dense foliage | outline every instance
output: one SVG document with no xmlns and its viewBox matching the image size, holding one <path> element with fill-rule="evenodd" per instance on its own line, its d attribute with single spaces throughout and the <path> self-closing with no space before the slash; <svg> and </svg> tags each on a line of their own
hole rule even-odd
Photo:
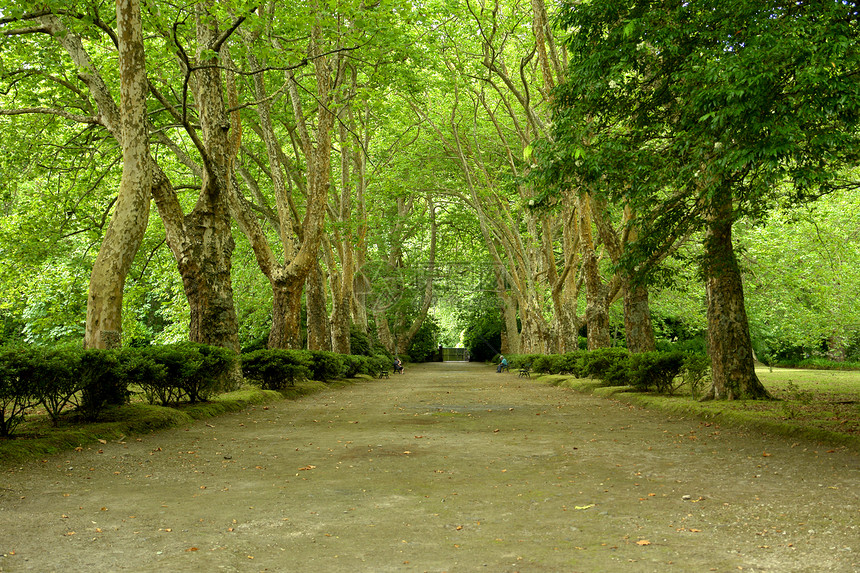
<svg viewBox="0 0 860 573">
<path fill-rule="evenodd" d="M 706 350 L 705 236 L 718 196 L 730 199 L 720 218 L 731 224 L 756 358 L 768 362 L 819 357 L 846 360 L 860 355 L 860 316 L 855 300 L 860 275 L 856 180 L 860 91 L 857 11 L 853 4 L 738 0 L 693 2 L 597 1 L 559 4 L 497 2 L 479 9 L 471 2 L 293 5 L 274 2 L 171 5 L 156 1 L 145 5 L 141 21 L 150 93 L 146 102 L 150 156 L 157 175 L 147 229 L 120 290 L 123 346 L 153 349 L 148 353 L 93 355 L 89 377 L 58 374 L 38 401 L 54 416 L 72 404 L 91 414 L 126 397 L 114 378 L 131 379 L 155 403 L 203 399 L 213 390 L 204 379 L 224 357 L 199 352 L 182 364 L 187 348 L 170 346 L 190 339 L 243 350 L 244 375 L 274 389 L 306 376 L 323 378 L 384 369 L 395 355 L 415 361 L 430 359 L 440 343 L 467 346 L 474 360 L 487 360 L 501 352 L 570 355 L 587 344 L 630 346 L 629 296 L 637 285 L 653 329 L 652 349 Z M 114 121 L 123 112 L 114 3 L 44 2 L 37 13 L 27 1 L 0 2 L 0 122 L 6 134 L 0 171 L 0 341 L 37 345 L 45 366 L 67 341 L 79 345 L 87 322 L 88 281 L 117 204 L 124 146 Z M 281 345 L 321 352 L 312 364 L 260 352 Z M 23 409 L 12 397 L 0 416 L 11 424 Z M 4 374 L 2 396 L 17 396 L 16 382 Z M 193 299 L 205 291 L 223 297 L 216 304 Z M 208 332 L 198 313 L 211 312 Z M 213 33 L 212 49 L 197 41 Z"/>
</svg>

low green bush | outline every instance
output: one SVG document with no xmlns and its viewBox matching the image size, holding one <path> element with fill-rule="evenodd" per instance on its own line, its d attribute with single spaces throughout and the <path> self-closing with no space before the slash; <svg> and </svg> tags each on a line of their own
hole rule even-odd
<svg viewBox="0 0 860 573">
<path fill-rule="evenodd" d="M 514 368 L 518 369 L 526 367 L 534 369 L 534 363 L 536 359 L 546 355 L 533 353 L 531 354 L 512 354 L 506 355 L 510 368 L 514 369 Z M 493 363 L 496 364 L 499 362 L 499 355 L 496 355 L 493 359 Z"/>
<path fill-rule="evenodd" d="M 24 412 L 37 403 L 37 397 L 26 383 L 26 378 L 21 376 L 21 371 L 28 366 L 29 348 L 22 345 L 17 345 L 0 348 L 0 437 L 10 437 L 19 424 L 24 421 Z"/>
<path fill-rule="evenodd" d="M 683 379 L 693 397 L 698 398 L 702 391 L 704 386 L 710 375 L 710 357 L 704 352 L 686 352 L 682 374 Z"/>
<path fill-rule="evenodd" d="M 368 374 L 372 376 L 376 376 L 382 371 L 391 371 L 393 366 L 393 360 L 388 356 L 380 354 L 375 354 L 369 358 L 368 362 L 369 370 Z"/>
<path fill-rule="evenodd" d="M 540 355 L 535 357 L 530 366 L 531 370 L 537 373 L 542 373 L 553 374 L 557 373 L 554 367 L 555 360 L 554 360 L 557 355 Z"/>
<path fill-rule="evenodd" d="M 34 393 L 39 403 L 44 407 L 54 426 L 58 425 L 60 415 L 68 406 L 77 405 L 77 396 L 83 388 L 81 370 L 82 349 L 77 345 L 67 345 L 55 347 L 30 347 L 29 352 L 30 356 L 29 365 L 26 375 L 26 382 Z M 19 375 L 25 375 L 22 371 Z"/>
<path fill-rule="evenodd" d="M 657 392 L 671 394 L 678 388 L 679 380 L 685 361 L 685 354 L 679 351 L 669 352 L 652 351 L 654 352 L 634 353 L 629 356 L 629 384 L 639 390 L 646 391 L 655 388 Z"/>
<path fill-rule="evenodd" d="M 164 368 L 164 379 L 152 379 L 149 390 L 154 393 L 165 403 L 184 401 L 194 403 L 207 400 L 215 393 L 221 389 L 223 379 L 232 368 L 237 356 L 230 349 L 190 342 L 182 342 L 146 348 L 146 352 L 153 361 Z"/>
<path fill-rule="evenodd" d="M 344 377 L 345 368 L 342 355 L 328 351 L 310 351 L 311 359 L 311 375 L 312 379 L 322 382 L 326 382 Z"/>
<path fill-rule="evenodd" d="M 282 390 L 289 386 L 294 386 L 296 381 L 306 379 L 311 377 L 312 358 L 309 352 L 301 350 L 275 349 L 262 349 L 242 356 L 242 372 L 246 379 L 258 383 L 264 390 Z"/>
<path fill-rule="evenodd" d="M 108 405 L 121 405 L 128 401 L 130 393 L 122 372 L 119 354 L 119 350 L 107 349 L 90 349 L 83 352 L 81 356 L 81 367 L 82 389 L 78 408 L 86 419 L 90 421 L 95 421 Z"/>
<path fill-rule="evenodd" d="M 582 356 L 582 371 L 584 375 L 601 381 L 610 386 L 621 386 L 629 384 L 629 361 L 630 353 L 624 348 L 604 348 L 590 351 Z"/>
<path fill-rule="evenodd" d="M 344 369 L 344 376 L 348 378 L 352 378 L 361 373 L 367 374 L 367 372 L 369 361 L 368 357 L 361 355 L 342 355 L 341 358 Z"/>
</svg>

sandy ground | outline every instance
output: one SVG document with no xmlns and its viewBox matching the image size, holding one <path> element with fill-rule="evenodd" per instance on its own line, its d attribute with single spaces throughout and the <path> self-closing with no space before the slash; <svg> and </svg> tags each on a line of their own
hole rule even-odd
<svg viewBox="0 0 860 573">
<path fill-rule="evenodd" d="M 186 429 L 162 432 L 2 470 L 0 478 L 0 571 L 79 572 L 136 571 L 510 572 L 613 572 L 860 571 L 860 458 L 856 452 L 759 435 L 641 409 L 540 384 L 481 365 L 450 363 L 414 367 L 389 380 L 365 381 L 343 389 L 201 422 Z"/>
</svg>

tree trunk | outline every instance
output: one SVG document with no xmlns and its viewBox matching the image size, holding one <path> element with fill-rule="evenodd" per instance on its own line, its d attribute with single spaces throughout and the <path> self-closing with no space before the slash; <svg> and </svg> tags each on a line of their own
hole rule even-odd
<svg viewBox="0 0 860 573">
<path fill-rule="evenodd" d="M 225 199 L 218 189 L 210 184 L 202 189 L 194 212 L 186 218 L 173 186 L 150 153 L 149 168 L 152 184 L 150 190 L 164 224 L 168 244 L 176 260 L 183 282 L 191 313 L 190 340 L 197 341 L 238 350 L 238 325 L 233 305 L 230 278 L 230 262 L 233 246 Z M 55 15 L 47 15 L 41 21 L 44 27 L 66 50 L 79 72 L 78 77 L 85 82 L 98 106 L 100 122 L 121 145 L 123 139 L 121 114 L 106 85 L 86 51 L 79 36 L 66 29 Z M 214 132 L 221 131 L 226 146 L 224 106 L 221 101 L 221 120 Z M 168 145 L 193 169 L 197 167 L 178 147 Z M 214 87 L 215 97 L 221 96 L 221 83 L 219 78 Z M 201 110 L 201 118 L 217 119 L 217 115 Z M 189 136 L 196 139 L 196 132 L 190 131 Z M 206 105 L 217 101 L 210 97 Z M 158 93 L 150 86 L 153 93 Z"/>
<path fill-rule="evenodd" d="M 150 186 L 149 151 L 146 124 L 146 97 L 148 90 L 145 65 L 140 7 L 139 0 L 117 1 L 116 8 L 121 89 L 121 131 L 123 163 L 122 175 L 116 207 L 92 270 L 89 288 L 84 346 L 88 348 L 108 348 L 121 346 L 123 292 L 125 279 L 144 236 L 149 217 Z"/>
<path fill-rule="evenodd" d="M 624 300 L 624 320 L 627 349 L 634 353 L 647 352 L 656 350 L 656 342 L 651 319 L 648 288 L 643 285 L 633 284 L 628 276 L 621 278 Z"/>
<path fill-rule="evenodd" d="M 271 348 L 297 349 L 303 346 L 300 327 L 301 321 L 301 298 L 303 281 L 294 277 L 282 278 L 283 273 L 279 273 L 279 278 L 269 281 L 273 288 L 272 325 L 267 346 Z"/>
<path fill-rule="evenodd" d="M 591 201 L 588 193 L 582 192 L 578 200 L 580 244 L 586 291 L 586 302 L 585 317 L 587 328 L 588 350 L 611 347 L 611 342 L 607 300 L 600 274 L 597 255 L 595 250 L 592 232 Z"/>
<path fill-rule="evenodd" d="M 740 272 L 734 252 L 731 233 L 733 222 L 731 195 L 722 189 L 713 201 L 709 230 L 705 239 L 705 269 L 708 300 L 708 342 L 712 373 L 712 397 L 719 399 L 746 399 L 769 398 L 768 393 L 757 377 L 754 368 L 754 360 Z"/>
<path fill-rule="evenodd" d="M 192 341 L 239 350 L 238 337 L 238 323 L 234 305 L 231 279 L 232 255 L 234 249 L 228 200 L 233 152 L 228 138 L 230 125 L 224 100 L 224 88 L 220 68 L 213 66 L 202 66 L 197 70 L 194 84 L 203 144 L 202 154 L 204 166 L 201 192 L 193 211 L 186 217 L 185 228 L 189 241 L 179 265 L 190 307 L 191 318 L 190 337 Z M 205 51 L 219 35 L 216 23 L 202 7 L 198 7 L 197 24 L 198 58 L 204 60 Z"/>
<path fill-rule="evenodd" d="M 307 343 L 307 349 L 312 350 L 332 350 L 332 338 L 327 320 L 326 300 L 324 275 L 318 262 L 312 268 L 306 280 Z"/>
</svg>

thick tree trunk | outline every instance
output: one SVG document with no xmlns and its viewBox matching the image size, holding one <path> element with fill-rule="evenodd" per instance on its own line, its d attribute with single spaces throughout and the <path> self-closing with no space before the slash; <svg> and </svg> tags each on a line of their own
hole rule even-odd
<svg viewBox="0 0 860 573">
<path fill-rule="evenodd" d="M 651 319 L 648 288 L 643 285 L 633 284 L 628 276 L 621 280 L 624 299 L 624 320 L 627 348 L 632 352 L 636 353 L 654 351 L 657 347 Z"/>
<path fill-rule="evenodd" d="M 85 348 L 108 348 L 121 346 L 123 292 L 125 279 L 144 236 L 149 217 L 150 185 L 149 154 L 146 124 L 146 97 L 148 90 L 145 65 L 140 7 L 139 0 L 123 0 L 116 3 L 121 91 L 121 131 L 123 163 L 122 175 L 116 207 L 94 265 L 90 279 L 84 344 Z"/>
<path fill-rule="evenodd" d="M 197 70 L 194 85 L 203 143 L 202 153 L 204 166 L 201 192 L 194 208 L 185 220 L 186 241 L 184 255 L 178 262 L 189 303 L 191 316 L 190 337 L 192 341 L 239 350 L 238 337 L 238 323 L 234 305 L 231 279 L 232 255 L 235 245 L 232 237 L 231 220 L 228 202 L 233 152 L 229 140 L 229 123 L 224 100 L 224 88 L 220 68 L 213 66 L 204 66 Z M 210 14 L 198 6 L 197 38 L 199 59 L 203 60 L 204 52 L 220 34 Z"/>
<path fill-rule="evenodd" d="M 373 312 L 376 324 L 377 336 L 379 341 L 388 351 L 393 353 L 396 352 L 395 341 L 390 329 L 389 324 L 384 311 Z"/>
<path fill-rule="evenodd" d="M 733 223 L 731 195 L 724 191 L 717 195 L 712 211 L 710 225 L 705 241 L 705 269 L 708 300 L 708 342 L 712 373 L 712 397 L 719 399 L 745 399 L 768 398 L 768 393 L 757 377 L 754 368 L 754 360 L 740 272 L 733 249 L 731 232 Z"/>
<path fill-rule="evenodd" d="M 223 190 L 205 181 L 193 213 L 186 218 L 171 182 L 150 154 L 149 169 L 152 183 L 151 192 L 165 227 L 167 242 L 176 260 L 184 285 L 191 312 L 190 340 L 197 341 L 238 350 L 238 327 L 232 299 L 232 289 L 230 281 L 230 263 L 233 245 Z M 85 82 L 98 105 L 100 121 L 116 140 L 122 144 L 121 114 L 103 80 L 85 50 L 80 37 L 66 29 L 55 16 L 49 15 L 42 20 L 43 25 L 67 51 L 79 72 L 78 77 Z M 213 113 L 211 108 L 222 95 L 220 77 L 213 87 L 208 78 L 203 78 L 201 82 L 214 88 L 200 100 L 201 123 L 206 118 L 210 135 L 221 131 L 221 142 L 214 147 L 228 148 L 224 127 L 227 123 L 222 100 L 220 105 L 221 113 Z M 212 157 L 203 157 L 207 168 L 212 167 Z M 188 159 L 179 148 L 174 146 L 181 159 Z M 218 75 L 217 69 L 209 69 L 206 73 Z M 224 178 L 226 166 L 222 164 L 220 169 Z M 213 133 L 212 120 L 216 125 Z"/>
<path fill-rule="evenodd" d="M 591 200 L 587 193 L 581 192 L 578 203 L 580 244 L 586 292 L 586 302 L 585 317 L 587 328 L 588 350 L 611 347 L 611 340 L 609 326 L 608 303 L 599 268 L 597 254 L 595 250 L 592 232 Z"/>
<path fill-rule="evenodd" d="M 324 276 L 319 264 L 317 263 L 312 268 L 306 280 L 306 288 L 307 338 L 307 349 L 312 350 L 332 350 L 331 342 L 332 338 L 327 319 L 325 285 Z"/>
<path fill-rule="evenodd" d="M 300 327 L 301 321 L 301 298 L 303 281 L 293 278 L 287 279 L 278 279 L 269 282 L 273 287 L 272 326 L 268 342 L 268 348 L 290 348 L 295 349 L 302 348 L 303 344 Z"/>
</svg>

